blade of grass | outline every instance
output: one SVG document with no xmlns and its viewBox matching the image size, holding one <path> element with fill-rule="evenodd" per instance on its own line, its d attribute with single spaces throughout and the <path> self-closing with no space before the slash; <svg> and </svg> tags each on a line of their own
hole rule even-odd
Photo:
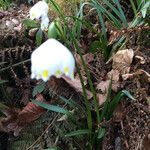
<svg viewBox="0 0 150 150">
<path fill-rule="evenodd" d="M 79 136 L 82 135 L 86 134 L 90 134 L 90 130 L 86 129 L 80 129 L 82 130 L 73 131 L 65 135 L 65 137 Z"/>
<path fill-rule="evenodd" d="M 105 0 L 104 1 L 109 8 L 113 10 L 115 14 L 119 17 L 122 22 L 124 22 L 124 18 L 123 18 L 121 13 L 110 3 L 108 2 L 110 1 Z M 124 14 L 124 13 L 123 12 L 123 14 Z"/>
<path fill-rule="evenodd" d="M 59 113 L 61 113 L 67 115 L 71 120 L 75 122 L 75 118 L 73 114 L 72 114 L 67 110 L 58 106 L 47 104 L 33 99 L 31 100 L 32 102 L 33 103 L 46 109 L 52 111 Z"/>
<path fill-rule="evenodd" d="M 114 24 L 115 24 L 115 26 L 119 29 L 121 29 L 122 26 L 119 20 L 114 16 L 110 13 L 108 12 L 110 11 L 106 11 L 108 10 L 104 8 L 101 4 L 94 0 L 93 0 L 91 4 L 91 5 L 102 13 L 104 14 L 102 15 L 105 15 L 108 19 L 109 20 Z"/>
<path fill-rule="evenodd" d="M 137 14 L 137 10 L 135 4 L 133 0 L 129 0 L 134 13 L 134 16 L 138 15 Z"/>
<path fill-rule="evenodd" d="M 120 11 L 121 17 L 122 15 L 122 20 L 126 28 L 128 27 L 128 23 L 125 16 L 120 4 L 118 0 L 113 0 L 117 6 L 119 11 Z"/>
</svg>

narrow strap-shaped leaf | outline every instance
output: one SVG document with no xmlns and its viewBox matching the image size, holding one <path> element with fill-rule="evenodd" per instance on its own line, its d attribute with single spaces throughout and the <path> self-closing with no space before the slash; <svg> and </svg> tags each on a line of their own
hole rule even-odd
<svg viewBox="0 0 150 150">
<path fill-rule="evenodd" d="M 75 120 L 74 116 L 72 115 L 74 114 L 72 114 L 67 110 L 58 106 L 47 104 L 36 100 L 32 100 L 32 104 L 33 103 L 46 109 L 52 111 L 60 113 L 65 114 L 72 119 Z"/>
<path fill-rule="evenodd" d="M 116 15 L 123 21 L 122 14 L 110 3 L 108 2 L 110 1 L 105 0 L 104 1 L 109 8 L 113 10 Z"/>
<path fill-rule="evenodd" d="M 92 133 L 89 131 L 91 130 L 86 129 L 83 129 L 79 130 L 73 131 L 65 135 L 65 137 L 69 137 L 83 135 Z"/>
<path fill-rule="evenodd" d="M 122 21 L 127 29 L 128 26 L 128 23 L 125 16 L 120 4 L 118 0 L 114 0 L 115 4 L 117 5 L 118 9 L 120 12 L 122 17 Z"/>
</svg>

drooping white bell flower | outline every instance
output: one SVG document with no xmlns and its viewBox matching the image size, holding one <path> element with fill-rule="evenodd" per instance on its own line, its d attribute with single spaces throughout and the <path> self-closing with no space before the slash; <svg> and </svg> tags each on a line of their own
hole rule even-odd
<svg viewBox="0 0 150 150">
<path fill-rule="evenodd" d="M 34 78 L 38 80 L 39 79 L 41 79 L 46 82 L 47 81 L 48 81 L 51 76 L 55 76 L 58 78 L 59 78 L 63 75 L 65 75 L 72 79 L 74 79 L 74 72 L 75 64 L 75 60 L 71 52 L 63 45 L 58 41 L 54 39 L 49 39 L 41 45 L 32 53 L 31 58 L 31 78 L 34 79 Z"/>
<path fill-rule="evenodd" d="M 38 19 L 47 17 L 49 7 L 48 6 L 46 2 L 44 1 L 40 1 L 34 5 L 30 10 L 29 12 L 30 16 L 30 19 L 34 20 L 32 19 Z"/>
<path fill-rule="evenodd" d="M 29 12 L 30 16 L 31 21 L 32 20 L 37 19 L 37 20 L 41 19 L 41 30 L 46 30 L 44 29 L 48 28 L 49 21 L 48 14 L 48 10 L 49 8 L 46 2 L 43 0 L 44 1 L 40 1 L 33 6 L 30 10 Z"/>
<path fill-rule="evenodd" d="M 49 18 L 47 17 L 43 18 L 41 20 L 41 30 L 44 30 L 48 28 L 49 22 Z"/>
</svg>

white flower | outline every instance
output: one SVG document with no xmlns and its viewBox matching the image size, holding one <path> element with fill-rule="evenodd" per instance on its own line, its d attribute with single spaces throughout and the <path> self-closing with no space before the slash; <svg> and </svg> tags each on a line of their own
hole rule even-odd
<svg viewBox="0 0 150 150">
<path fill-rule="evenodd" d="M 54 39 L 49 39 L 45 42 L 32 53 L 31 58 L 31 69 L 32 75 L 31 73 L 31 78 L 41 79 L 46 82 L 47 81 L 48 81 L 50 77 L 54 75 L 55 76 L 59 78 L 64 74 L 65 75 L 72 79 L 74 79 L 74 72 L 75 64 L 75 60 L 71 52 L 63 45 L 58 41 Z"/>
<path fill-rule="evenodd" d="M 34 20 L 32 19 L 38 19 L 43 18 L 43 20 L 46 16 L 47 17 L 49 7 L 48 6 L 46 2 L 44 1 L 40 1 L 34 5 L 30 10 L 29 12 L 30 16 L 30 19 Z"/>
<path fill-rule="evenodd" d="M 43 18 L 42 17 L 41 24 L 41 30 L 44 30 L 48 28 L 49 22 L 49 18 L 47 17 Z"/>
</svg>

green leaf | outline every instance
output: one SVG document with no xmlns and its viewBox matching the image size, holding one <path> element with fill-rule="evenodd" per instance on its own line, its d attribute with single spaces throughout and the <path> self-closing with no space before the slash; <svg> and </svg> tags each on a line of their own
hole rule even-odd
<svg viewBox="0 0 150 150">
<path fill-rule="evenodd" d="M 106 119 L 108 120 L 112 117 L 113 113 L 121 99 L 124 94 L 123 95 L 122 91 L 118 93 L 110 103 L 108 110 L 107 116 Z"/>
<path fill-rule="evenodd" d="M 109 111 L 107 116 L 107 120 L 108 120 L 112 117 L 113 113 L 115 110 L 118 104 L 123 96 L 126 96 L 133 100 L 135 100 L 129 92 L 125 90 L 121 91 L 114 97 L 114 99 L 110 102 Z"/>
<path fill-rule="evenodd" d="M 80 129 L 82 130 L 73 131 L 65 135 L 65 137 L 80 136 L 78 135 L 90 134 L 91 133 L 90 130 L 86 129 Z"/>
<path fill-rule="evenodd" d="M 60 113 L 65 114 L 69 117 L 74 121 L 75 121 L 75 119 L 73 115 L 74 114 L 72 114 L 67 110 L 58 106 L 47 104 L 36 100 L 32 100 L 33 103 L 38 105 L 39 106 L 40 106 L 51 111 L 57 112 Z"/>
<path fill-rule="evenodd" d="M 113 0 L 117 6 L 120 13 L 122 19 L 121 19 L 125 26 L 126 27 L 128 27 L 128 22 L 127 21 L 124 13 L 118 0 Z"/>
<path fill-rule="evenodd" d="M 43 37 L 43 34 L 41 29 L 39 29 L 36 34 L 36 42 L 37 46 L 41 45 Z"/>
<path fill-rule="evenodd" d="M 33 97 L 37 95 L 39 93 L 43 92 L 45 88 L 46 85 L 45 82 L 41 82 L 40 84 L 35 87 L 34 88 L 32 94 Z"/>
<path fill-rule="evenodd" d="M 126 90 L 122 90 L 122 93 L 126 96 L 132 100 L 135 100 L 134 97 L 130 94 L 131 93 Z"/>
<path fill-rule="evenodd" d="M 24 21 L 23 19 L 23 24 L 28 28 L 39 28 L 39 24 L 34 20 L 29 19 L 25 19 Z"/>
<path fill-rule="evenodd" d="M 98 132 L 98 137 L 96 138 L 100 139 L 104 137 L 106 130 L 105 128 L 100 128 Z"/>
<path fill-rule="evenodd" d="M 56 38 L 54 39 L 58 38 L 62 38 L 63 36 L 63 30 L 61 25 L 59 21 L 60 20 L 56 20 L 50 23 L 52 24 L 49 25 L 48 32 L 48 38 Z"/>
<path fill-rule="evenodd" d="M 145 18 L 147 13 L 147 10 L 150 9 L 150 1 L 148 1 L 148 3 L 147 1 L 141 10 L 142 16 L 144 18 Z"/>
<path fill-rule="evenodd" d="M 51 22 L 50 26 L 49 24 L 48 33 L 48 38 L 52 38 L 56 39 L 58 34 L 57 31 L 54 20 L 53 22 Z"/>
</svg>

